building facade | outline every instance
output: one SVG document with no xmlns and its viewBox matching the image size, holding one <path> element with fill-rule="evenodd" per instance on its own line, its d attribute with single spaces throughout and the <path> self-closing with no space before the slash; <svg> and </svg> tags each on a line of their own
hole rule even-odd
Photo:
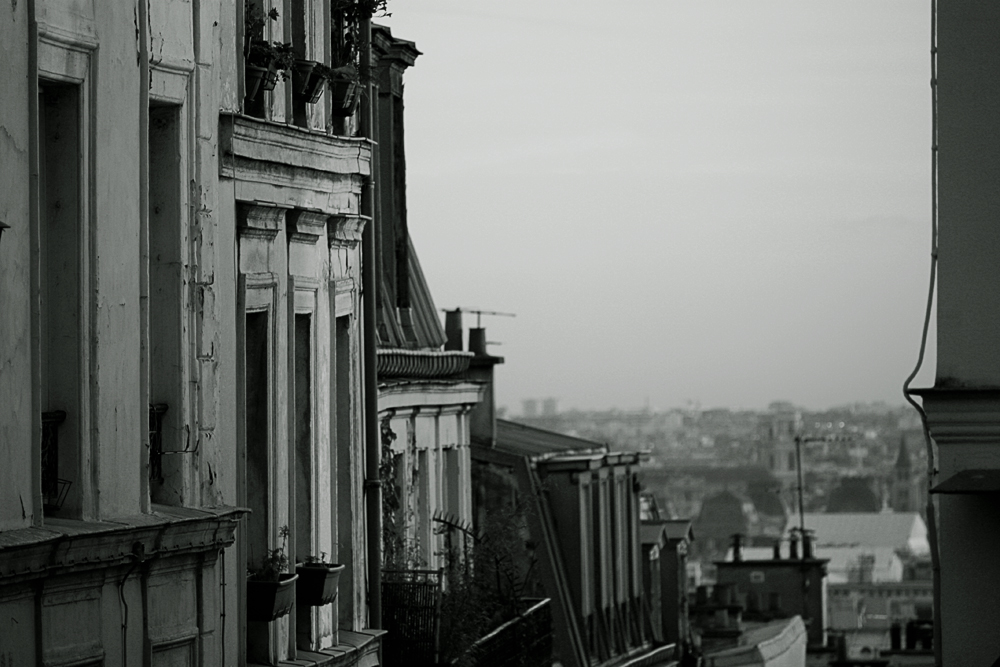
<svg viewBox="0 0 1000 667">
<path fill-rule="evenodd" d="M 1000 330 L 1000 293 L 994 287 L 1000 243 L 996 221 L 1000 215 L 1000 191 L 996 186 L 1000 165 L 1000 136 L 996 132 L 996 111 L 1000 105 L 1000 46 L 994 38 L 1000 26 L 1000 7 L 963 0 L 944 0 L 936 5 L 935 138 L 936 174 L 937 350 L 935 386 L 919 391 L 933 443 L 928 465 L 939 493 L 927 509 L 931 541 L 941 570 L 936 583 L 935 618 L 940 632 L 935 638 L 941 664 L 992 664 L 1000 655 L 1000 642 L 994 629 L 1000 621 L 1000 608 L 991 592 L 1000 581 L 1000 564 L 994 556 L 1000 548 L 1000 506 L 996 501 L 1000 463 L 1000 361 L 993 341 Z"/>
<path fill-rule="evenodd" d="M 345 20 L 321 0 L 102 3 L 38 1 L 13 4 L 0 21 L 0 37 L 9 70 L 0 115 L 4 131 L 1 220 L 8 226 L 0 244 L 0 352 L 4 365 L 0 381 L 0 599 L 2 659 L 13 664 L 275 665 L 280 661 L 370 663 L 378 644 L 378 588 L 369 588 L 379 563 L 378 486 L 372 485 L 371 444 L 378 445 L 374 382 L 375 284 L 364 269 L 375 262 L 372 185 L 378 176 L 372 117 L 377 116 L 378 76 L 360 79 L 372 91 L 346 110 L 334 101 L 334 82 L 316 96 L 303 92 L 303 66 L 258 88 L 252 78 L 251 40 L 289 45 L 291 60 L 336 65 Z M 337 601 L 312 608 L 300 604 L 273 622 L 248 618 L 248 572 L 286 556 L 290 573 L 310 558 L 344 565 Z M 367 20 L 354 24 L 366 36 Z"/>
</svg>

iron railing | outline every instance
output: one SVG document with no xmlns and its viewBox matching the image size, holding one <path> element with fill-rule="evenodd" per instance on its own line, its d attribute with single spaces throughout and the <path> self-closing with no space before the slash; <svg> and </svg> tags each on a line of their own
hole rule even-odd
<svg viewBox="0 0 1000 667">
<path fill-rule="evenodd" d="M 162 426 L 164 416 L 168 409 L 168 405 L 163 403 L 149 405 L 149 480 L 162 484 L 164 480 L 162 470 L 162 457 L 163 453 L 162 440 Z"/>
<path fill-rule="evenodd" d="M 383 570 L 381 585 L 384 629 L 388 631 L 383 646 L 386 665 L 403 664 L 419 666 L 432 666 L 438 664 L 440 649 L 440 626 L 442 583 L 442 572 L 438 570 Z"/>
<path fill-rule="evenodd" d="M 546 667 L 552 664 L 552 634 L 551 601 L 546 599 L 524 599 L 527 609 L 517 616 L 504 623 L 474 643 L 470 651 L 473 664 L 477 667 Z"/>
</svg>

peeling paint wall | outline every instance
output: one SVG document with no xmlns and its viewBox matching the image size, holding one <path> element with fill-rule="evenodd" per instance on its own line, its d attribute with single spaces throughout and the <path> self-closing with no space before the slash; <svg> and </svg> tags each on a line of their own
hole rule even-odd
<svg viewBox="0 0 1000 667">
<path fill-rule="evenodd" d="M 0 58 L 8 72 L 4 77 L 5 94 L 0 101 L 0 177 L 0 221 L 11 227 L 0 235 L 0 403 L 0 508 L 0 531 L 29 526 L 36 522 L 37 487 L 30 443 L 39 425 L 31 417 L 37 410 L 32 387 L 31 343 L 30 259 L 31 239 L 29 204 L 29 67 L 27 2 L 0 5 Z"/>
<path fill-rule="evenodd" d="M 242 476 L 244 352 L 240 321 L 247 306 L 247 285 L 267 293 L 271 311 L 267 536 L 255 553 L 279 546 L 278 526 L 296 527 L 297 457 L 288 446 L 296 437 L 293 327 L 297 314 L 312 317 L 309 537 L 292 536 L 287 550 L 292 562 L 323 553 L 346 564 L 339 610 L 331 604 L 261 627 L 268 661 L 294 656 L 297 642 L 318 649 L 337 644 L 337 627 L 358 631 L 367 625 L 361 371 L 361 186 L 371 172 L 372 143 L 329 133 L 326 102 L 302 107 L 283 82 L 267 95 L 260 119 L 242 115 L 242 2 L 48 0 L 0 6 L 0 55 L 8 71 L 0 110 L 0 221 L 12 226 L 0 239 L 0 614 L 0 662 L 15 664 L 85 659 L 96 646 L 109 664 L 132 664 L 152 649 L 152 663 L 243 665 L 248 633 L 241 620 L 249 546 L 241 529 L 234 547 L 208 542 L 197 555 L 156 554 L 150 561 L 128 549 L 161 528 L 248 500 Z M 45 273 L 39 266 L 44 230 L 32 194 L 32 145 L 38 141 L 35 83 L 77 86 L 80 123 L 79 341 L 80 357 L 79 465 L 72 482 L 73 505 L 44 517 L 41 486 L 42 345 L 39 322 Z M 61 572 L 41 586 L 41 565 L 18 561 L 17 546 L 52 539 L 65 546 L 52 558 L 88 560 L 87 573 Z M 324 3 L 307 1 L 307 55 L 321 60 L 329 50 L 329 15 Z M 79 546 L 88 530 L 121 534 L 109 563 L 96 562 L 96 547 Z M 149 402 L 166 403 L 161 451 L 152 452 Z M 198 649 L 160 647 L 172 628 L 197 635 Z M 263 230 L 246 223 L 246 208 L 277 210 Z M 273 38 L 288 37 L 291 3 L 283 2 Z M 163 117 L 174 119 L 155 145 L 145 133 Z M 146 164 L 167 155 L 175 183 Z M 159 357 L 151 351 L 166 334 L 151 323 L 165 322 L 172 337 Z M 57 638 L 58 622 L 83 619 L 76 631 Z M 176 224 L 174 234 L 150 234 L 150 225 Z M 174 281 L 173 291 L 152 289 L 153 280 Z M 168 399 L 155 396 L 157 385 L 169 385 Z M 155 457 L 157 478 L 149 480 Z"/>
</svg>

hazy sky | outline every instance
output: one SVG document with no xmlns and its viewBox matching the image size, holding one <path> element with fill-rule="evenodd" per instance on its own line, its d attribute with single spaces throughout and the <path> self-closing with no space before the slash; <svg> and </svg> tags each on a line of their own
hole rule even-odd
<svg viewBox="0 0 1000 667">
<path fill-rule="evenodd" d="M 498 369 L 498 403 L 519 413 L 522 398 L 557 396 L 561 408 L 670 407 L 697 400 L 703 407 L 761 408 L 777 398 L 816 408 L 860 400 L 903 403 L 900 386 L 916 361 L 927 288 L 930 234 L 930 12 L 928 1 L 615 0 L 389 0 L 392 17 L 381 21 L 425 53 L 405 75 L 409 227 L 437 305 L 514 312 L 517 318 L 484 318 L 492 352 L 507 359 Z M 916 385 L 932 383 L 933 331 L 930 355 Z"/>
</svg>

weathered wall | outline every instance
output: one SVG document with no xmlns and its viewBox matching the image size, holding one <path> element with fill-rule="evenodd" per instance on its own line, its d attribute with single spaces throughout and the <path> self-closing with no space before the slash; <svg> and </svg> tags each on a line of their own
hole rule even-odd
<svg viewBox="0 0 1000 667">
<path fill-rule="evenodd" d="M 0 60 L 5 64 L 4 95 L 0 97 L 0 179 L 0 221 L 11 226 L 0 237 L 0 339 L 0 461 L 5 462 L 0 468 L 0 531 L 29 526 L 37 520 L 32 454 L 33 414 L 38 410 L 33 400 L 31 358 L 30 256 L 31 240 L 29 201 L 29 55 L 27 2 L 7 4 L 0 12 Z"/>
<path fill-rule="evenodd" d="M 94 356 L 92 360 L 94 431 L 96 486 L 95 516 L 120 516 L 140 512 L 141 451 L 143 419 L 147 408 L 141 404 L 140 347 L 136 345 L 121 346 L 121 340 L 140 341 L 139 294 L 140 255 L 139 234 L 141 156 L 138 144 L 145 139 L 140 134 L 138 49 L 134 7 L 127 3 L 93 3 L 101 45 L 96 54 L 94 124 L 94 210 L 92 271 Z"/>
<path fill-rule="evenodd" d="M 1000 335 L 1000 290 L 997 286 L 997 267 L 1000 261 L 1000 134 L 996 130 L 1000 107 L 1000 49 L 996 37 L 1000 29 L 1000 6 L 968 0 L 943 0 L 938 7 L 938 108 L 939 206 L 938 369 L 938 385 L 985 387 L 1000 387 L 1000 348 L 995 342 Z"/>
<path fill-rule="evenodd" d="M 966 0 L 942 0 L 938 5 L 939 273 L 937 330 L 938 352 L 936 387 L 943 389 L 984 389 L 1000 387 L 1000 289 L 996 286 L 1000 255 L 1000 134 L 997 130 L 1000 99 L 1000 5 Z M 988 497 L 958 495 L 939 498 L 939 516 L 941 644 L 944 664 L 990 664 L 1000 653 L 1000 642 L 994 630 L 1000 623 L 1000 605 L 995 596 L 983 593 L 1000 587 L 1000 565 L 995 557 L 1000 547 L 1000 509 Z M 941 403 L 942 415 L 931 414 L 931 428 L 939 448 L 940 481 L 964 469 L 1000 468 L 1000 406 L 995 395 L 964 396 L 958 393 Z M 937 411 L 937 401 L 926 396 L 925 402 Z"/>
</svg>

